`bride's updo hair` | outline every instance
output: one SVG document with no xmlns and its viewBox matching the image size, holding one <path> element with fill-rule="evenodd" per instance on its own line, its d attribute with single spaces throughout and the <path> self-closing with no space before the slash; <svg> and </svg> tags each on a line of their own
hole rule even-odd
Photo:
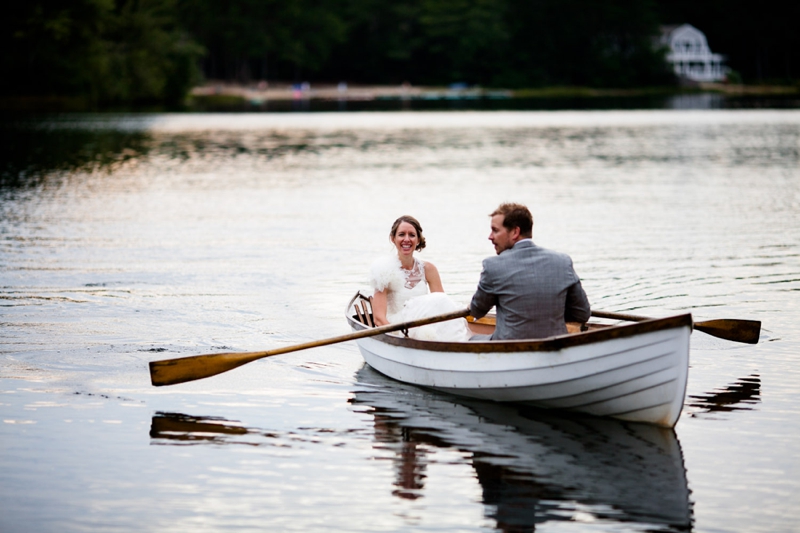
<svg viewBox="0 0 800 533">
<path fill-rule="evenodd" d="M 391 227 L 390 238 L 394 241 L 399 225 L 404 222 L 405 222 L 413 226 L 416 230 L 419 242 L 415 249 L 416 251 L 420 251 L 426 247 L 426 242 L 419 221 L 413 217 L 408 215 L 403 215 L 396 220 Z"/>
</svg>

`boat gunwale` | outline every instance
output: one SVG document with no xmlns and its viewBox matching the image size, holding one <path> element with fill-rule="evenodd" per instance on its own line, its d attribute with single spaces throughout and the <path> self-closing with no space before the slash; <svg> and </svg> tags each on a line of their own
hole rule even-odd
<svg viewBox="0 0 800 533">
<path fill-rule="evenodd" d="M 583 332 L 572 333 L 540 339 L 500 340 L 452 342 L 421 340 L 385 334 L 376 335 L 372 338 L 387 344 L 401 347 L 438 352 L 485 353 L 542 352 L 553 352 L 567 348 L 611 340 L 630 337 L 652 332 L 684 327 L 692 328 L 693 322 L 691 312 L 678 315 L 645 320 L 640 322 L 622 323 Z M 345 313 L 346 318 L 354 329 L 362 330 L 369 328 L 357 320 L 349 313 L 360 293 L 356 293 L 347 306 Z"/>
</svg>

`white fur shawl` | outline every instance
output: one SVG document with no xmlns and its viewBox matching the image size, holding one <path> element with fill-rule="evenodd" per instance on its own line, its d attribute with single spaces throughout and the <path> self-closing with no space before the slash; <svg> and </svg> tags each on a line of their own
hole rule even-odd
<svg viewBox="0 0 800 533">
<path fill-rule="evenodd" d="M 370 284 L 375 291 L 384 291 L 388 288 L 391 291 L 398 291 L 404 287 L 405 283 L 405 277 L 402 272 L 402 267 L 399 258 L 395 255 L 385 256 L 376 259 L 372 264 L 370 270 Z"/>
</svg>

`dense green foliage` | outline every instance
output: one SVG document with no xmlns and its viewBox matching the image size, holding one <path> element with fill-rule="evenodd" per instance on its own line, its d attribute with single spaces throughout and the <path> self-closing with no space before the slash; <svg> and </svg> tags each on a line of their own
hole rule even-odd
<svg viewBox="0 0 800 533">
<path fill-rule="evenodd" d="M 592 0 L 363 0 L 322 0 L 297 10 L 309 0 L 298 1 L 290 9 L 275 1 L 239 0 L 184 0 L 182 6 L 189 29 L 209 49 L 203 65 L 208 77 L 219 79 L 278 79 L 300 81 L 304 79 L 346 80 L 367 83 L 391 83 L 438 84 L 455 82 L 512 87 L 564 84 L 615 87 L 667 83 L 672 80 L 664 65 L 661 52 L 653 46 L 653 37 L 659 33 L 655 2 L 648 0 L 617 0 L 598 3 Z"/>
<path fill-rule="evenodd" d="M 28 189 L 43 186 L 57 187 L 70 176 L 70 171 L 81 170 L 87 172 L 113 171 L 119 165 L 148 153 L 152 144 L 150 135 L 146 132 L 115 129 L 76 127 L 43 127 L 35 121 L 1 121 L 0 126 L 0 193 L 20 189 Z"/>
<path fill-rule="evenodd" d="M 176 5 L 170 0 L 29 0 L 13 3 L 0 23 L 2 39 L 2 75 L 0 89 L 3 94 L 31 96 L 75 96 L 86 100 L 91 105 L 124 102 L 161 102 L 180 101 L 198 77 L 197 60 L 204 51 L 177 23 Z"/>
<path fill-rule="evenodd" d="M 342 14 L 347 2 L 332 0 L 214 0 L 181 0 L 179 7 L 183 23 L 208 51 L 204 64 L 206 75 L 214 79 L 237 79 L 268 78 L 268 65 L 273 62 L 290 68 L 298 74 L 304 69 L 311 72 L 318 71 L 324 64 L 332 48 L 346 39 L 348 27 Z M 291 78 L 294 72 L 288 72 L 284 77 Z"/>
<path fill-rule="evenodd" d="M 123 103 L 180 102 L 202 71 L 206 78 L 245 81 L 264 80 L 434 84 L 460 82 L 485 86 L 526 87 L 557 85 L 616 87 L 663 85 L 673 81 L 657 43 L 660 24 L 691 23 L 706 33 L 713 51 L 728 54 L 728 63 L 747 81 L 775 80 L 790 81 L 799 78 L 800 33 L 792 26 L 800 16 L 800 4 L 766 0 L 757 6 L 742 0 L 606 0 L 290 0 L 32 0 L 11 4 L 1 21 L 0 95 L 22 97 L 76 97 L 93 106 Z"/>
</svg>

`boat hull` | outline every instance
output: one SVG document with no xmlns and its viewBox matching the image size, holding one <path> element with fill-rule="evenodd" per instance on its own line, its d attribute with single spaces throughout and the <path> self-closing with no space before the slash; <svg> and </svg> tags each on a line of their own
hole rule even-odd
<svg viewBox="0 0 800 533">
<path fill-rule="evenodd" d="M 356 342 L 367 364 L 387 376 L 400 381 L 470 398 L 518 403 L 546 409 L 563 409 L 630 421 L 650 423 L 665 427 L 674 427 L 682 410 L 687 380 L 691 315 L 682 316 L 610 327 L 595 331 L 532 341 L 501 341 L 454 343 L 420 341 L 388 334 L 360 339 Z M 354 331 L 367 327 L 352 319 L 348 317 Z"/>
</svg>

